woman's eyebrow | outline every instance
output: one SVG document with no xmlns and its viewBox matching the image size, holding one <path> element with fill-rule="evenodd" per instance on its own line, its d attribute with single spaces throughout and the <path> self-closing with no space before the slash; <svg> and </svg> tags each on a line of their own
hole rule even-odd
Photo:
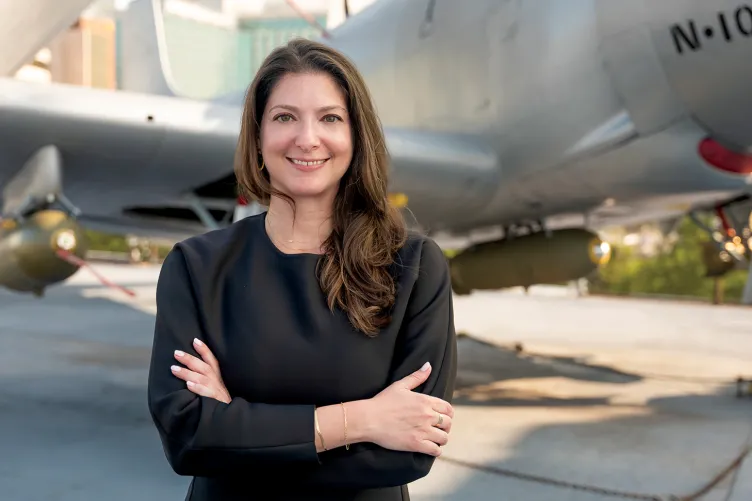
<svg viewBox="0 0 752 501">
<path fill-rule="evenodd" d="M 325 106 L 318 109 L 316 111 L 320 112 L 333 110 L 338 109 L 347 112 L 347 111 L 344 107 L 337 105 L 331 105 L 329 106 Z M 281 104 L 280 105 L 276 105 L 270 108 L 270 111 L 276 108 L 280 108 L 285 109 L 296 112 L 299 112 L 299 110 L 296 106 Z"/>
</svg>

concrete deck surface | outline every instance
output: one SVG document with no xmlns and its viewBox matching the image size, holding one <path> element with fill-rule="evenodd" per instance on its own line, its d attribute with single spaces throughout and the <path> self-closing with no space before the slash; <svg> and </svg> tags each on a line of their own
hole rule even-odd
<svg viewBox="0 0 752 501">
<path fill-rule="evenodd" d="M 752 438 L 752 398 L 736 399 L 732 382 L 739 374 L 752 378 L 752 309 L 690 303 L 590 297 L 578 298 L 566 288 L 533 287 L 528 297 L 516 290 L 455 298 L 457 331 L 470 334 L 459 339 L 459 370 L 452 440 L 428 477 L 411 485 L 412 500 L 495 500 L 588 501 L 615 498 L 500 474 L 510 472 L 649 495 L 687 495 L 698 490 L 724 469 Z M 98 265 L 97 269 L 114 282 L 131 287 L 139 294 L 135 299 L 101 285 L 83 270 L 67 284 L 51 289 L 43 300 L 0 291 L 0 443 L 6 459 L 0 463 L 0 497 L 13 501 L 127 499 L 159 500 L 184 499 L 188 479 L 174 475 L 166 461 L 146 408 L 145 388 L 153 325 L 154 287 L 159 268 L 147 266 Z M 752 458 L 701 499 L 716 501 L 749 501 L 752 497 Z M 494 473 L 455 464 L 452 459 L 501 470 Z"/>
</svg>

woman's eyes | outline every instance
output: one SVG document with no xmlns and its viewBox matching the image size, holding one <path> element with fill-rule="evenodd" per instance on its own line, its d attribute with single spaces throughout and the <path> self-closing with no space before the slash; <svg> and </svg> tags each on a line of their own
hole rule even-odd
<svg viewBox="0 0 752 501">
<path fill-rule="evenodd" d="M 281 114 L 274 117 L 274 120 L 283 123 L 287 123 L 295 118 L 289 114 Z M 342 118 L 337 115 L 326 115 L 321 119 L 328 123 L 335 123 L 338 121 L 342 121 Z"/>
</svg>

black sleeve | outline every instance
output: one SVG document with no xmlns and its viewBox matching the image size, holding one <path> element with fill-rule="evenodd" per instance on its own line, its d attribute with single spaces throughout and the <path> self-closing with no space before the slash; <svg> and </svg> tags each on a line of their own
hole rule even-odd
<svg viewBox="0 0 752 501">
<path fill-rule="evenodd" d="M 420 263 L 419 276 L 414 286 L 400 335 L 401 339 L 395 356 L 390 383 L 405 377 L 417 370 L 428 360 L 432 366 L 432 371 L 427 382 L 413 390 L 451 402 L 457 370 L 456 351 L 456 340 L 453 315 L 452 292 L 447 261 L 439 246 L 429 238 L 424 241 Z M 389 450 L 372 443 L 360 443 L 351 445 L 349 452 L 344 447 L 322 454 L 321 465 L 307 479 L 311 484 L 351 488 L 376 488 L 403 485 L 427 476 L 436 458 L 427 454 Z"/>
<path fill-rule="evenodd" d="M 310 405 L 276 405 L 252 403 L 235 397 L 229 405 L 213 399 L 196 395 L 187 389 L 184 381 L 171 374 L 170 366 L 176 363 L 173 354 L 176 349 L 198 356 L 192 345 L 193 338 L 206 339 L 202 321 L 202 313 L 198 307 L 189 269 L 179 243 L 165 259 L 158 281 L 156 295 L 156 320 L 148 384 L 148 407 L 159 434 L 168 460 L 175 472 L 182 475 L 201 476 L 246 472 L 257 466 L 287 463 L 319 465 L 314 438 L 314 407 Z"/>
</svg>

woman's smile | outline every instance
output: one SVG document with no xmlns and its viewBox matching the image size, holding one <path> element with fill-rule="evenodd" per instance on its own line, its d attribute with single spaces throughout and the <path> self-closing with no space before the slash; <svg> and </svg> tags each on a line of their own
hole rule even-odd
<svg viewBox="0 0 752 501">
<path fill-rule="evenodd" d="M 297 169 L 306 172 L 310 172 L 318 169 L 322 167 L 330 158 L 318 159 L 303 159 L 287 157 L 286 158 L 291 165 Z"/>
</svg>

